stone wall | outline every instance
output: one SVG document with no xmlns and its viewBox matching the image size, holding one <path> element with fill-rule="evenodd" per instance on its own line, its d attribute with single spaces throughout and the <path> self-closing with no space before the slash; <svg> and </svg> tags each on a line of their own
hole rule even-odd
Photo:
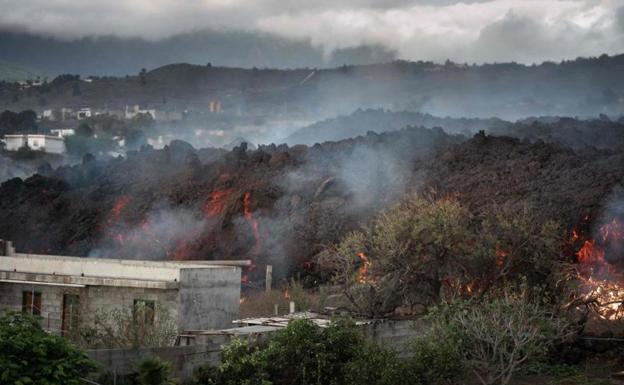
<svg viewBox="0 0 624 385">
<path fill-rule="evenodd" d="M 220 347 L 230 341 L 231 336 L 219 334 L 213 335 L 203 335 L 195 340 L 198 344 L 187 346 L 169 347 L 153 349 L 110 349 L 89 351 L 89 355 L 102 365 L 108 372 L 115 372 L 120 375 L 129 373 L 134 369 L 134 365 L 142 359 L 154 354 L 164 360 L 171 362 L 174 374 L 178 379 L 183 380 L 189 379 L 196 367 L 203 365 L 219 365 L 221 358 Z M 377 342 L 380 346 L 397 351 L 400 356 L 405 357 L 409 355 L 408 346 L 409 341 L 422 333 L 419 324 L 411 320 L 379 320 L 369 324 L 361 326 L 365 336 Z M 267 341 L 274 333 L 270 332 L 248 335 L 256 341 L 260 340 Z"/>
<path fill-rule="evenodd" d="M 221 358 L 221 354 L 220 349 L 222 344 L 229 342 L 229 337 L 224 335 L 216 335 L 206 340 L 206 344 L 198 345 L 155 348 L 129 349 L 101 349 L 88 351 L 89 356 L 100 364 L 103 370 L 112 374 L 123 375 L 131 373 L 135 370 L 137 364 L 142 360 L 151 356 L 156 356 L 166 361 L 171 363 L 174 376 L 181 381 L 189 379 L 192 375 L 195 368 L 204 365 L 219 365 Z"/>
</svg>

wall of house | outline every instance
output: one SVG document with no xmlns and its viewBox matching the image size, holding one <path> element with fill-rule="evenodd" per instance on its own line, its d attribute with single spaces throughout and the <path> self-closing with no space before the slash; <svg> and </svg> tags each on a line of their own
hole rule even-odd
<svg viewBox="0 0 624 385">
<path fill-rule="evenodd" d="M 232 326 L 232 320 L 239 318 L 241 267 L 224 267 L 219 269 L 181 269 L 179 285 L 179 305 L 178 322 L 180 331 L 191 330 L 204 330 L 228 328 Z"/>
<path fill-rule="evenodd" d="M 151 300 L 155 301 L 157 317 L 163 314 L 168 314 L 174 322 L 178 319 L 178 294 L 176 289 L 169 290 L 117 287 L 92 286 L 84 288 L 0 282 L 0 309 L 5 310 L 21 311 L 24 291 L 32 291 L 33 288 L 42 294 L 41 305 L 42 326 L 53 333 L 61 333 L 62 326 L 63 298 L 65 294 L 79 295 L 80 322 L 87 322 L 99 312 L 109 312 L 115 309 L 131 311 L 133 309 L 135 300 Z"/>
<path fill-rule="evenodd" d="M 132 311 L 135 300 L 144 300 L 155 301 L 156 311 L 156 316 L 163 315 L 168 313 L 172 320 L 177 320 L 178 316 L 177 289 L 164 290 L 159 289 L 101 286 L 89 286 L 85 298 L 81 298 L 81 303 L 86 309 L 89 317 L 93 317 L 98 312 L 109 312 L 115 309 L 126 311 Z"/>
<path fill-rule="evenodd" d="M 63 139 L 61 138 L 46 138 L 44 142 L 44 147 L 46 152 L 49 153 L 57 154 L 61 154 L 65 153 L 65 144 Z"/>
<path fill-rule="evenodd" d="M 5 149 L 8 151 L 16 151 L 20 148 L 24 146 L 25 142 L 25 138 L 22 136 L 18 137 L 13 137 L 5 138 L 6 144 Z"/>
<path fill-rule="evenodd" d="M 10 283 L 0 282 L 0 310 L 4 311 L 9 310 L 20 312 L 22 310 L 23 292 L 34 290 L 41 293 L 41 308 L 42 326 L 49 331 L 60 334 L 62 327 L 63 298 L 65 294 L 73 294 L 78 295 L 82 298 L 85 294 L 86 288 L 54 286 L 49 286 L 15 283 Z"/>
</svg>

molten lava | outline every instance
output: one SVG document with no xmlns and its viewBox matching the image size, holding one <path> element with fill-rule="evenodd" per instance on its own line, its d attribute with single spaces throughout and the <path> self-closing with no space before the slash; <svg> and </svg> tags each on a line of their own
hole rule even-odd
<svg viewBox="0 0 624 385">
<path fill-rule="evenodd" d="M 107 217 L 104 223 L 103 229 L 101 228 L 106 236 L 111 239 L 120 244 L 123 244 L 126 238 L 126 235 L 118 229 L 115 229 L 118 225 L 119 220 L 124 210 L 131 200 L 130 196 L 122 195 L 116 200 L 107 216 Z"/>
<path fill-rule="evenodd" d="M 233 190 L 231 189 L 226 189 L 222 190 L 219 190 L 212 192 L 209 198 L 204 205 L 204 214 L 206 218 L 212 218 L 216 217 L 221 214 L 225 206 L 227 199 Z"/>
</svg>

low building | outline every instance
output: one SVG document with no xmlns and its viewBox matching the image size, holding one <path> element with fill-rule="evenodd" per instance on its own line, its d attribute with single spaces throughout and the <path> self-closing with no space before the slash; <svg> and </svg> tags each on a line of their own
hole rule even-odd
<svg viewBox="0 0 624 385">
<path fill-rule="evenodd" d="M 26 146 L 35 151 L 41 151 L 52 154 L 63 154 L 66 150 L 63 137 L 40 134 L 10 134 L 4 136 L 5 146 L 5 150 L 10 151 L 16 151 L 21 148 Z"/>
<path fill-rule="evenodd" d="M 52 135 L 63 138 L 69 136 L 75 135 L 75 130 L 73 129 L 67 128 L 65 129 L 51 129 L 50 132 Z"/>
<path fill-rule="evenodd" d="M 84 120 L 88 118 L 92 117 L 92 113 L 91 108 L 82 108 L 76 113 L 77 120 Z"/>
<path fill-rule="evenodd" d="M 175 320 L 179 331 L 214 329 L 229 327 L 239 314 L 241 282 L 241 267 L 249 265 L 249 261 L 207 261 L 185 262 L 129 260 L 59 256 L 16 253 L 10 242 L 0 241 L 0 309 L 9 309 L 41 315 L 43 327 L 52 332 L 61 333 L 72 329 L 72 325 L 76 323 L 75 314 L 80 314 L 80 322 L 87 322 L 91 314 L 119 310 L 134 311 L 138 305 L 150 310 L 147 322 L 153 322 L 158 310 L 164 310 Z"/>
<path fill-rule="evenodd" d="M 135 105 L 131 108 L 129 108 L 126 104 L 125 111 L 125 119 L 132 119 L 139 115 L 147 115 L 151 116 L 151 118 L 155 120 L 157 115 L 155 109 L 140 109 L 140 105 Z"/>
</svg>

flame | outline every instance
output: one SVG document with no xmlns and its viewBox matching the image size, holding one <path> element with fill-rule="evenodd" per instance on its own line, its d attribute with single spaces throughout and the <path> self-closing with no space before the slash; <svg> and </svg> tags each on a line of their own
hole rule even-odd
<svg viewBox="0 0 624 385">
<path fill-rule="evenodd" d="M 612 242 L 621 242 L 624 238 L 624 224 L 615 217 L 612 221 L 600 226 L 598 237 L 594 239 L 584 239 L 579 231 L 573 229 L 572 236 L 573 241 L 583 241 L 582 245 L 576 254 L 577 260 L 581 266 L 576 278 L 581 282 L 581 298 L 585 300 L 587 305 L 598 317 L 609 320 L 615 320 L 624 319 L 624 277 L 614 271 L 614 266 L 609 263 L 607 253 L 607 246 Z"/>
<path fill-rule="evenodd" d="M 107 237 L 120 244 L 124 243 L 126 239 L 126 234 L 119 231 L 119 229 L 115 229 L 118 225 L 119 220 L 124 210 L 131 200 L 130 196 L 122 195 L 114 202 L 113 206 L 109 212 L 105 221 L 103 228 L 99 226 L 98 230 L 102 230 Z"/>
<path fill-rule="evenodd" d="M 601 264 L 605 262 L 604 257 L 604 252 L 601 248 L 597 247 L 595 240 L 585 240 L 580 250 L 576 253 L 578 260 L 581 264 Z"/>
<path fill-rule="evenodd" d="M 283 292 L 283 298 L 288 300 L 289 299 L 292 297 L 290 295 L 288 289 L 289 288 L 285 288 Z"/>
<path fill-rule="evenodd" d="M 122 196 L 118 198 L 114 204 L 112 209 L 111 209 L 109 217 L 107 221 L 109 223 L 113 222 L 119 219 L 120 216 L 123 211 L 127 205 L 130 201 L 130 197 L 126 195 L 122 195 Z"/>
<path fill-rule="evenodd" d="M 212 218 L 216 217 L 221 214 L 225 206 L 226 201 L 228 197 L 232 192 L 232 189 L 225 189 L 223 190 L 219 190 L 212 192 L 209 198 L 204 205 L 204 214 L 206 218 Z"/>
<path fill-rule="evenodd" d="M 509 253 L 500 249 L 497 246 L 496 251 L 496 258 L 495 263 L 498 268 L 500 268 L 504 266 L 507 256 L 508 258 Z"/>
<path fill-rule="evenodd" d="M 246 297 L 241 297 L 239 300 L 239 304 L 244 304 L 246 301 L 247 300 Z"/>
<path fill-rule="evenodd" d="M 361 265 L 357 271 L 357 281 L 362 284 L 369 283 L 374 283 L 374 279 L 369 276 L 369 270 L 371 266 L 371 262 L 367 256 L 364 252 L 358 252 L 357 255 L 361 262 Z"/>
</svg>

